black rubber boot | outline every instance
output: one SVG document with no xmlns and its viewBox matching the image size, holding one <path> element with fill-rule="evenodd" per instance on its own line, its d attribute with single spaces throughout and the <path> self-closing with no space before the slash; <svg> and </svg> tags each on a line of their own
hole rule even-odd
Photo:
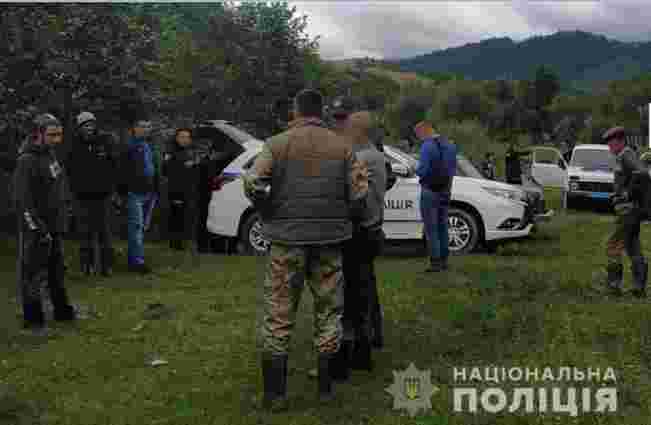
<svg viewBox="0 0 651 425">
<path fill-rule="evenodd" d="M 634 280 L 634 288 L 632 294 L 638 298 L 646 298 L 646 290 L 648 275 L 648 264 L 646 258 L 636 259 L 632 264 L 632 272 Z"/>
<path fill-rule="evenodd" d="M 607 267 L 607 285 L 612 294 L 616 296 L 622 296 L 622 290 L 621 288 L 623 280 L 623 266 L 620 264 L 612 264 Z"/>
<path fill-rule="evenodd" d="M 288 355 L 274 355 L 270 353 L 263 353 L 262 365 L 264 389 L 263 408 L 272 412 L 278 412 L 287 410 L 288 406 L 287 397 L 287 367 Z"/>
<path fill-rule="evenodd" d="M 351 364 L 352 370 L 364 370 L 369 372 L 373 370 L 372 354 L 370 340 L 366 337 L 358 337 L 355 342 L 353 352 Z"/>
<path fill-rule="evenodd" d="M 57 321 L 75 321 L 77 317 L 76 318 L 76 313 L 74 307 L 68 305 L 54 310 L 54 319 Z"/>
<path fill-rule="evenodd" d="M 331 372 L 334 362 L 334 354 L 327 353 L 320 353 L 318 357 L 318 395 L 320 402 L 327 403 L 333 400 L 334 395 Z"/>
<path fill-rule="evenodd" d="M 348 380 L 350 377 L 350 364 L 352 352 L 353 342 L 352 340 L 342 340 L 342 342 L 339 351 L 334 355 L 331 367 L 330 374 L 333 380 L 342 382 Z"/>
</svg>

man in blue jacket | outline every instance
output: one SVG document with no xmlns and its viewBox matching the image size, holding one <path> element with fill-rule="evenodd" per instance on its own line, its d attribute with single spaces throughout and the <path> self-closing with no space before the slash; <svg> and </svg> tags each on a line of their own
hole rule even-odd
<svg viewBox="0 0 651 425">
<path fill-rule="evenodd" d="M 420 178 L 421 190 L 421 197 L 420 204 L 424 230 L 430 252 L 430 267 L 425 271 L 430 272 L 437 272 L 448 269 L 449 245 L 448 214 L 453 178 L 456 173 L 456 157 L 457 153 L 456 146 L 439 135 L 434 135 L 432 125 L 422 120 L 414 128 L 415 135 L 422 141 L 421 151 L 417 174 Z"/>
<path fill-rule="evenodd" d="M 145 140 L 151 130 L 151 123 L 143 119 L 136 119 L 130 126 L 129 133 L 131 137 L 126 150 L 123 154 L 121 161 L 121 176 L 123 180 L 119 191 L 127 196 L 128 234 L 128 260 L 129 270 L 145 274 L 150 273 L 151 269 L 145 264 L 144 245 L 145 220 L 147 215 L 146 208 L 155 190 L 155 169 L 154 158 L 152 150 Z"/>
</svg>

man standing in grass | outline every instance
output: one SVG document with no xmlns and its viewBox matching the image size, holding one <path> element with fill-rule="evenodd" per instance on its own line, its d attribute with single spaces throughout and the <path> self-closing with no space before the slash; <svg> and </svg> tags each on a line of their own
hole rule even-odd
<svg viewBox="0 0 651 425">
<path fill-rule="evenodd" d="M 151 129 L 151 123 L 141 118 L 133 120 L 130 126 L 129 133 L 131 137 L 120 161 L 121 175 L 122 182 L 119 191 L 127 197 L 128 233 L 128 265 L 130 271 L 146 274 L 152 271 L 145 263 L 144 250 L 144 238 L 147 216 L 151 214 L 148 210 L 148 205 L 151 201 L 155 190 L 155 181 L 156 173 L 153 152 L 145 140 Z"/>
<path fill-rule="evenodd" d="M 39 335 L 46 334 L 44 310 L 41 295 L 42 282 L 47 281 L 51 300 L 54 308 L 54 318 L 58 321 L 74 321 L 77 315 L 69 302 L 64 283 L 63 235 L 66 229 L 65 186 L 65 177 L 63 168 L 56 157 L 55 147 L 61 143 L 63 138 L 63 129 L 58 119 L 49 114 L 42 114 L 35 119 L 32 132 L 19 155 L 14 175 L 14 194 L 18 221 L 19 243 L 19 276 L 25 329 Z"/>
<path fill-rule="evenodd" d="M 264 386 L 263 407 L 275 411 L 286 409 L 288 351 L 304 281 L 308 280 L 315 304 L 315 345 L 318 353 L 318 394 L 321 401 L 326 402 L 332 399 L 332 368 L 342 340 L 342 244 L 352 237 L 353 227 L 351 217 L 362 208 L 368 189 L 368 177 L 364 165 L 355 159 L 352 148 L 344 139 L 328 129 L 323 121 L 323 98 L 319 92 L 305 89 L 294 98 L 294 118 L 288 130 L 268 140 L 256 160 L 243 179 L 245 192 L 262 216 L 264 236 L 271 244 L 264 283 L 264 314 L 262 328 L 263 346 L 262 367 Z"/>
<path fill-rule="evenodd" d="M 448 269 L 449 245 L 448 215 L 453 178 L 456 173 L 456 160 L 457 152 L 456 145 L 449 143 L 445 138 L 434 134 L 431 124 L 423 120 L 415 126 L 414 130 L 416 135 L 423 141 L 417 174 L 420 178 L 421 190 L 421 197 L 420 204 L 424 230 L 430 253 L 430 267 L 425 271 L 430 272 L 437 272 Z"/>
<path fill-rule="evenodd" d="M 640 242 L 640 235 L 642 216 L 642 212 L 633 196 L 634 172 L 647 173 L 646 169 L 633 150 L 626 143 L 624 127 L 613 127 L 603 134 L 602 138 L 608 145 L 611 153 L 616 156 L 614 193 L 610 201 L 614 207 L 616 216 L 615 228 L 607 243 L 607 255 L 608 259 L 607 272 L 608 287 L 614 295 L 622 296 L 623 270 L 622 256 L 625 251 L 631 260 L 631 270 L 633 275 L 634 287 L 632 294 L 639 298 L 646 297 L 646 292 L 648 269 L 647 259 L 643 255 Z"/>
</svg>

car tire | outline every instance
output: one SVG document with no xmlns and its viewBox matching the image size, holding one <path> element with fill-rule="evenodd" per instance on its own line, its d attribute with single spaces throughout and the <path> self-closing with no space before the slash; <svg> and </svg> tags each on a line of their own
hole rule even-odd
<svg viewBox="0 0 651 425">
<path fill-rule="evenodd" d="M 480 243 L 480 224 L 475 215 L 459 208 L 451 207 L 449 211 L 448 223 L 449 227 L 450 242 L 449 247 L 451 255 L 460 255 L 469 253 L 475 250 Z"/>
<path fill-rule="evenodd" d="M 268 250 L 268 245 L 266 250 L 261 249 L 263 242 L 258 238 L 261 238 L 261 229 L 262 223 L 260 215 L 257 213 L 252 213 L 246 218 L 241 227 L 239 239 L 239 252 L 245 255 L 256 256 L 263 256 L 267 254 Z"/>
</svg>

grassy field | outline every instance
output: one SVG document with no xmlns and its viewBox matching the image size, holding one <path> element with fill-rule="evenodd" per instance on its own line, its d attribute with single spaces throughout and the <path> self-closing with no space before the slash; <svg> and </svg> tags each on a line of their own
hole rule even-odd
<svg viewBox="0 0 651 425">
<path fill-rule="evenodd" d="M 650 417 L 651 312 L 647 303 L 627 297 L 616 301 L 603 293 L 599 280 L 604 258 L 603 242 L 609 229 L 611 216 L 583 211 L 560 215 L 529 239 L 503 245 L 494 253 L 452 258 L 452 271 L 439 275 L 423 274 L 423 258 L 393 254 L 382 258 L 378 265 L 380 288 L 385 311 L 386 349 L 376 354 L 377 367 L 374 375 L 356 372 L 348 384 L 336 386 L 336 402 L 327 408 L 317 405 L 315 383 L 306 373 L 316 362 L 311 346 L 312 326 L 311 296 L 305 291 L 290 358 L 289 392 L 292 410 L 272 417 L 257 411 L 261 388 L 255 329 L 260 311 L 260 259 L 234 256 L 201 257 L 201 264 L 175 257 L 162 246 L 147 247 L 157 273 L 152 277 L 133 277 L 121 266 L 112 279 L 85 279 L 72 268 L 67 283 L 73 301 L 82 306 L 88 317 L 74 326 L 54 326 L 54 335 L 48 340 L 36 340 L 20 335 L 16 306 L 11 301 L 15 291 L 14 262 L 15 247 L 10 239 L 3 242 L 0 292 L 6 304 L 0 311 L 0 424 L 72 424 L 76 425 L 195 424 L 412 424 L 416 425 L 525 424 L 604 424 L 649 425 Z M 613 367 L 617 374 L 618 413 L 566 415 L 509 414 L 453 413 L 453 367 L 483 367 L 488 366 L 537 368 L 569 366 L 581 369 Z M 432 410 L 414 418 L 392 408 L 392 397 L 384 390 L 393 383 L 393 370 L 404 370 L 412 361 L 418 369 L 431 369 L 433 383 L 441 390 L 432 397 Z M 165 305 L 164 314 L 151 314 L 147 306 L 158 303 Z M 66 246 L 70 264 L 76 264 L 74 244 Z M 651 246 L 651 236 L 646 225 L 643 231 L 645 246 Z M 155 367 L 149 362 L 161 358 L 168 363 Z M 479 388 L 495 385 L 481 381 Z M 629 269 L 625 284 L 630 285 Z"/>
</svg>

